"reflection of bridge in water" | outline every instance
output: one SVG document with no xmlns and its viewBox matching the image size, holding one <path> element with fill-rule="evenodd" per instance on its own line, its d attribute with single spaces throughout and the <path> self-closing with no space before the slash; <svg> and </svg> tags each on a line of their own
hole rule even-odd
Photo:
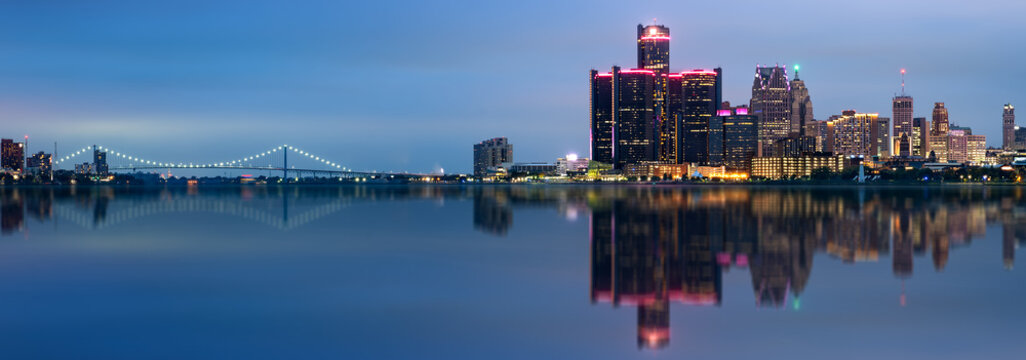
<svg viewBox="0 0 1026 360">
<path fill-rule="evenodd" d="M 250 207 L 235 199 L 228 199 L 197 197 L 185 197 L 183 198 L 160 199 L 149 201 L 137 201 L 129 207 L 113 210 L 99 206 L 89 209 L 83 209 L 73 204 L 55 204 L 53 208 L 55 215 L 86 228 L 98 230 L 118 225 L 135 219 L 158 215 L 178 213 L 209 213 L 234 216 L 260 223 L 282 230 L 291 230 L 332 214 L 348 206 L 352 200 L 348 198 L 338 198 L 324 204 L 292 214 L 289 211 L 289 198 L 285 197 L 281 199 L 282 204 L 280 213 Z"/>
</svg>

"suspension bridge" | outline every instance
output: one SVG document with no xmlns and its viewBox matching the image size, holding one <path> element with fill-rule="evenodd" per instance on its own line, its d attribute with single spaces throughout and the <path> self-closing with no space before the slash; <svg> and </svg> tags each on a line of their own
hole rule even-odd
<svg viewBox="0 0 1026 360">
<path fill-rule="evenodd" d="M 96 166 L 99 161 L 93 156 L 100 153 L 108 172 L 186 169 L 246 170 L 255 171 L 281 172 L 282 178 L 289 178 L 290 174 L 300 178 L 305 174 L 315 177 L 362 178 L 388 177 L 395 178 L 418 178 L 439 176 L 439 174 L 432 174 L 401 172 L 360 171 L 351 169 L 339 163 L 286 144 L 245 156 L 213 162 L 179 161 L 168 161 L 144 157 L 98 145 L 84 147 L 54 160 L 54 169 L 62 169 L 62 165 L 69 166 L 72 171 L 75 165 L 85 162 Z M 292 154 L 292 165 L 290 166 L 290 154 Z"/>
</svg>

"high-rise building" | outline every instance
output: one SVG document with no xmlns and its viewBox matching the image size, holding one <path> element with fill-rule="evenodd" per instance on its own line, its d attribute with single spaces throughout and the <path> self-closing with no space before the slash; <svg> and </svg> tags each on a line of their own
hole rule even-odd
<svg viewBox="0 0 1026 360">
<path fill-rule="evenodd" d="M 646 26 L 639 24 L 637 27 L 637 50 L 638 60 L 637 67 L 640 69 L 647 69 L 659 74 L 669 74 L 670 46 L 670 31 L 668 27 L 661 25 L 650 25 Z"/>
<path fill-rule="evenodd" d="M 487 175 L 488 169 L 498 167 L 505 163 L 513 163 L 513 150 L 512 146 L 505 137 L 498 137 L 482 141 L 474 146 L 474 175 L 479 177 Z"/>
<path fill-rule="evenodd" d="M 596 161 L 608 164 L 613 163 L 613 141 L 614 119 L 613 82 L 612 73 L 599 73 L 595 70 L 590 70 L 590 86 L 591 90 L 590 99 L 591 158 Z"/>
<path fill-rule="evenodd" d="M 931 136 L 946 136 L 949 131 L 949 124 L 948 111 L 945 107 L 945 103 L 941 102 L 936 102 L 932 114 L 932 118 L 933 127 L 931 132 Z"/>
<path fill-rule="evenodd" d="M 881 158 L 889 158 L 891 155 L 891 145 L 890 131 L 891 133 L 890 119 L 885 117 L 876 117 L 873 121 L 873 129 L 871 133 L 871 140 L 873 144 L 871 151 L 870 156 L 877 156 Z"/>
<path fill-rule="evenodd" d="M 680 130 L 682 126 L 684 116 L 683 109 L 684 100 L 683 93 L 683 75 L 679 73 L 667 75 L 665 108 L 666 116 L 661 125 L 661 139 L 660 160 L 669 163 L 677 164 L 683 162 L 681 144 Z"/>
<path fill-rule="evenodd" d="M 0 142 L 0 168 L 8 170 L 20 172 L 24 170 L 24 143 L 20 142 L 15 142 L 11 139 L 2 139 Z"/>
<path fill-rule="evenodd" d="M 1015 144 L 1015 123 L 1014 106 L 1010 104 L 1005 104 L 1003 108 L 1003 140 L 1002 147 L 1006 150 L 1014 150 Z"/>
<path fill-rule="evenodd" d="M 913 148 L 915 142 L 913 132 L 913 97 L 905 95 L 902 95 L 892 98 L 892 112 L 894 123 L 893 135 L 898 140 L 905 133 L 910 139 L 905 148 L 895 148 L 893 152 L 897 155 L 907 154 L 911 155 L 914 154 Z"/>
<path fill-rule="evenodd" d="M 681 72 L 683 107 L 682 135 L 678 141 L 682 142 L 678 148 L 683 149 L 683 158 L 682 162 L 703 164 L 708 163 L 709 140 L 708 139 L 710 118 L 715 115 L 720 104 L 717 100 L 720 96 L 716 93 L 718 89 L 717 82 L 719 78 L 719 72 L 715 70 L 705 70 L 699 69 Z"/>
<path fill-rule="evenodd" d="M 750 107 L 754 114 L 758 117 L 760 153 L 767 152 L 774 142 L 787 136 L 791 129 L 791 105 L 790 86 L 788 82 L 785 68 L 780 66 L 766 67 L 757 66 L 755 77 L 753 83 Z"/>
<path fill-rule="evenodd" d="M 613 161 L 616 168 L 621 168 L 625 165 L 658 160 L 659 130 L 654 106 L 653 88 L 656 84 L 656 76 L 652 70 L 640 69 L 622 70 L 618 67 L 613 67 L 614 129 L 614 138 Z"/>
<path fill-rule="evenodd" d="M 646 26 L 639 24 L 637 28 L 637 68 L 651 71 L 655 74 L 654 83 L 652 87 L 653 108 L 658 126 L 658 150 L 660 159 L 666 161 L 672 161 L 676 129 L 673 113 L 669 112 L 666 105 L 668 84 L 670 39 L 670 32 L 668 27 L 661 25 L 650 25 Z"/>
<path fill-rule="evenodd" d="M 790 82 L 791 94 L 791 120 L 790 122 L 791 128 L 790 132 L 804 137 L 806 129 L 806 124 L 810 123 L 814 120 L 813 113 L 813 109 L 810 95 L 808 90 L 805 85 L 804 81 L 799 79 L 799 66 L 795 64 L 795 78 Z"/>
<path fill-rule="evenodd" d="M 930 123 L 927 118 L 923 117 L 913 118 L 913 124 L 910 138 L 911 148 L 911 156 L 927 157 L 929 153 L 929 148 Z"/>
<path fill-rule="evenodd" d="M 745 106 L 732 109 L 725 108 L 718 111 L 718 117 L 722 119 L 723 135 L 723 163 L 729 170 L 750 173 L 751 169 L 751 160 L 757 155 L 758 145 L 758 119 L 756 115 L 751 115 Z"/>
<path fill-rule="evenodd" d="M 718 112 L 717 116 L 712 116 L 709 121 L 708 142 L 708 147 L 707 151 L 708 157 L 708 165 L 715 166 L 720 166 L 724 165 L 724 137 L 723 118 Z"/>
<path fill-rule="evenodd" d="M 107 152 L 101 151 L 94 145 L 93 160 L 93 168 L 97 175 L 107 175 L 109 170 L 108 166 L 107 157 Z"/>
</svg>

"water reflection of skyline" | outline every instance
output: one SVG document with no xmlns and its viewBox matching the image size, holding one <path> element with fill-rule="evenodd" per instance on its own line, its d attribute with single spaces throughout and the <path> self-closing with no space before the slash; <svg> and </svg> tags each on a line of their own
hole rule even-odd
<svg viewBox="0 0 1026 360">
<path fill-rule="evenodd" d="M 1000 225 L 1002 242 L 1001 265 L 1010 270 L 1014 265 L 1015 249 L 1026 242 L 1026 209 L 1022 205 L 1023 191 L 1019 188 L 934 188 L 930 189 L 818 188 L 807 189 L 722 187 L 680 188 L 592 188 L 579 195 L 570 189 L 560 194 L 564 208 L 575 199 L 585 199 L 590 212 L 591 269 L 590 302 L 637 307 L 637 346 L 659 348 L 670 344 L 670 303 L 688 306 L 720 306 L 723 295 L 722 274 L 732 269 L 749 271 L 755 306 L 769 308 L 800 307 L 800 297 L 809 284 L 815 254 L 822 253 L 848 264 L 878 261 L 881 256 L 891 255 L 892 274 L 903 282 L 914 274 L 916 258 L 926 257 L 935 271 L 943 271 L 953 250 L 968 245 L 985 234 L 988 224 Z M 505 192 L 481 191 L 479 197 L 501 196 L 503 200 L 475 199 L 475 204 L 504 204 L 505 209 L 475 208 L 475 212 L 506 213 L 501 222 L 476 225 L 480 228 L 502 228 L 512 222 L 512 208 L 517 199 L 536 197 L 545 192 L 509 188 Z M 903 307 L 908 299 L 901 293 L 899 301 Z"/>
</svg>

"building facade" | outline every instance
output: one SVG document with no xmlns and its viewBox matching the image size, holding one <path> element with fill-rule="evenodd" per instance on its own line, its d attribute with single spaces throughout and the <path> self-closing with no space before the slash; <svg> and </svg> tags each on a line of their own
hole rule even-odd
<svg viewBox="0 0 1026 360">
<path fill-rule="evenodd" d="M 811 98 L 803 80 L 799 80 L 799 66 L 795 65 L 795 78 L 790 82 L 791 96 L 791 119 L 790 123 L 791 127 L 790 133 L 805 136 L 806 124 L 810 123 L 814 120 Z"/>
<path fill-rule="evenodd" d="M 717 112 L 723 129 L 723 163 L 729 171 L 751 174 L 751 160 L 757 155 L 758 147 L 758 120 L 757 116 L 750 114 L 747 107 L 739 107 L 732 109 L 722 109 Z"/>
<path fill-rule="evenodd" d="M 495 168 L 501 166 L 505 163 L 513 163 L 513 147 L 505 137 L 498 137 L 482 141 L 474 146 L 474 176 L 481 177 L 486 176 L 489 168 Z"/>
<path fill-rule="evenodd" d="M 595 70 L 590 70 L 590 105 L 591 157 L 596 161 L 609 164 L 613 163 L 613 146 L 614 112 L 612 73 L 599 73 Z"/>
<path fill-rule="evenodd" d="M 785 68 L 780 66 L 767 67 L 757 66 L 755 77 L 753 83 L 750 107 L 754 115 L 758 117 L 760 152 L 768 151 L 775 141 L 786 137 L 791 129 L 791 94 Z"/>
<path fill-rule="evenodd" d="M 712 116 L 716 115 L 716 111 L 720 104 L 718 100 L 721 95 L 717 94 L 718 86 L 719 72 L 715 70 L 699 70 L 681 72 L 682 93 L 683 103 L 682 132 L 683 136 L 678 139 L 682 143 L 677 147 L 683 149 L 683 162 L 690 163 L 707 164 L 709 159 L 709 123 Z"/>
<path fill-rule="evenodd" d="M 43 152 L 39 152 L 26 159 L 26 167 L 28 172 L 42 176 L 49 177 L 52 173 L 52 156 Z"/>
<path fill-rule="evenodd" d="M 913 134 L 913 100 L 912 96 L 903 95 L 892 98 L 892 115 L 894 123 L 893 132 L 894 139 L 900 139 L 903 134 L 907 135 L 909 139 L 908 143 L 902 142 L 900 147 L 895 147 L 893 150 L 896 155 L 912 156 L 914 153 L 913 149 L 915 141 L 915 137 Z"/>
<path fill-rule="evenodd" d="M 777 179 L 795 177 L 811 177 L 813 170 L 824 168 L 834 172 L 840 172 L 844 170 L 847 156 L 822 153 L 820 154 L 808 154 L 796 157 L 757 157 L 752 160 L 752 177 L 770 179 Z"/>
<path fill-rule="evenodd" d="M 653 89 L 656 85 L 656 76 L 652 70 L 640 69 L 622 70 L 617 67 L 613 67 L 614 129 L 614 138 L 613 161 L 615 167 L 620 168 L 627 164 L 658 160 L 659 136 L 658 122 L 654 105 Z"/>
<path fill-rule="evenodd" d="M 1015 142 L 1015 123 L 1014 106 L 1010 104 L 1005 104 L 1003 108 L 1003 114 L 1002 118 L 1003 122 L 1003 137 L 1002 148 L 1006 150 L 1017 150 Z"/>
<path fill-rule="evenodd" d="M 20 142 L 16 142 L 11 139 L 2 139 L 0 142 L 0 168 L 10 171 L 20 172 L 24 171 L 24 162 L 25 158 L 24 147 L 24 143 Z"/>
</svg>

